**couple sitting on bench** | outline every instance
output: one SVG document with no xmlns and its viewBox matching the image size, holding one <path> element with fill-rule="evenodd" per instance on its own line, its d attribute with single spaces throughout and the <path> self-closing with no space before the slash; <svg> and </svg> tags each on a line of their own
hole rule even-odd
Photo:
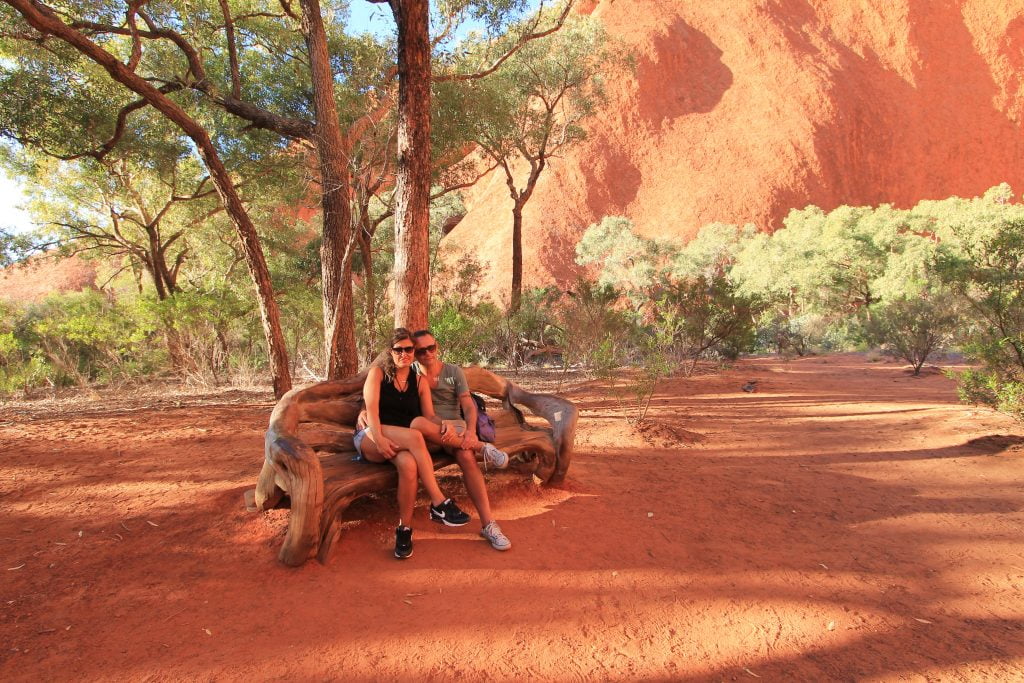
<svg viewBox="0 0 1024 683">
<path fill-rule="evenodd" d="M 363 389 L 366 410 L 359 419 L 353 442 L 361 457 L 370 462 L 390 462 L 397 468 L 399 521 L 396 531 L 395 556 L 401 560 L 412 555 L 412 517 L 419 479 L 431 500 L 429 515 L 433 521 L 449 526 L 464 526 L 471 518 L 441 492 L 434 474 L 434 468 L 427 444 L 440 446 L 454 455 L 462 471 L 468 493 L 479 514 L 482 526 L 480 533 L 496 550 L 508 550 L 512 545 L 492 516 L 484 478 L 476 460 L 500 469 L 508 466 L 509 456 L 491 444 L 480 441 L 477 434 L 477 410 L 462 368 L 440 361 L 437 343 L 429 329 L 410 333 L 406 328 L 397 328 L 392 335 L 390 347 L 370 368 Z"/>
</svg>

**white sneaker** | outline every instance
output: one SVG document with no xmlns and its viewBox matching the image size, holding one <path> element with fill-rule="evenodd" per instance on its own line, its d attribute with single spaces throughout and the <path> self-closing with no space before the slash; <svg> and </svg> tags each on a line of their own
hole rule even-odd
<svg viewBox="0 0 1024 683">
<path fill-rule="evenodd" d="M 482 528 L 480 532 L 481 536 L 488 540 L 494 549 L 501 551 L 509 550 L 512 546 L 511 542 L 503 533 L 497 522 L 493 520 Z"/>
<path fill-rule="evenodd" d="M 510 458 L 505 452 L 500 450 L 490 443 L 484 443 L 482 450 L 483 460 L 485 467 L 490 466 L 499 469 L 504 469 L 508 467 Z"/>
</svg>

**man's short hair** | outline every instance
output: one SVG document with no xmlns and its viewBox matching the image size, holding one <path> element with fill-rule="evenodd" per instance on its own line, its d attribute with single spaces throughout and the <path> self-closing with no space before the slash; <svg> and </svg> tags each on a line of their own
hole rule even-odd
<svg viewBox="0 0 1024 683">
<path fill-rule="evenodd" d="M 434 335 L 429 328 L 425 328 L 413 332 L 411 336 L 414 341 L 420 338 L 428 335 L 433 337 Z"/>
</svg>

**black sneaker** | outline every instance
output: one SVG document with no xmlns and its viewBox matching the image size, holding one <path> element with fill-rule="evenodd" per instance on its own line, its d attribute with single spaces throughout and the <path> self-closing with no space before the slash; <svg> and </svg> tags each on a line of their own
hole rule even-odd
<svg viewBox="0 0 1024 683">
<path fill-rule="evenodd" d="M 452 499 L 448 498 L 438 506 L 430 505 L 430 518 L 434 521 L 449 526 L 462 526 L 466 524 L 470 521 L 470 516 L 461 510 Z"/>
<path fill-rule="evenodd" d="M 396 528 L 395 557 L 399 559 L 405 559 L 409 557 L 413 554 L 412 529 L 406 526 L 399 526 Z"/>
</svg>

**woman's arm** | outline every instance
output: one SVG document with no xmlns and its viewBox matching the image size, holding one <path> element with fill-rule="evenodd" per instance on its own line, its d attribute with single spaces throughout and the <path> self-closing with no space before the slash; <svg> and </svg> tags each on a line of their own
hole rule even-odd
<svg viewBox="0 0 1024 683">
<path fill-rule="evenodd" d="M 388 459 L 392 459 L 397 452 L 393 444 L 383 433 L 379 415 L 380 387 L 383 377 L 383 371 L 377 367 L 371 367 L 364 382 L 363 395 L 367 417 L 367 434 L 374 442 L 383 456 Z"/>
</svg>

